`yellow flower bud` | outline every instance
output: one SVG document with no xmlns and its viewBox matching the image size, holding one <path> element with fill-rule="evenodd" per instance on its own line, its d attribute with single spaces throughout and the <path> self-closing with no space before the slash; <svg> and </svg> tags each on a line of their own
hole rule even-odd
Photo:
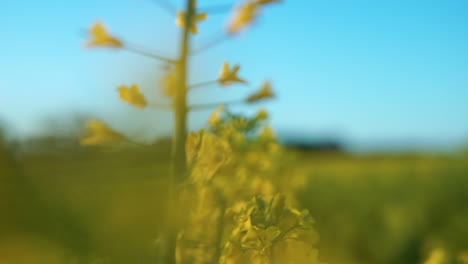
<svg viewBox="0 0 468 264">
<path fill-rule="evenodd" d="M 235 15 L 230 24 L 228 29 L 230 34 L 235 34 L 239 32 L 254 22 L 258 14 L 258 4 L 254 2 L 250 1 L 241 6 L 236 12 Z"/>
<path fill-rule="evenodd" d="M 102 47 L 121 48 L 123 45 L 121 41 L 116 38 L 112 37 L 107 31 L 103 23 L 101 22 L 96 22 L 90 30 L 91 39 L 89 41 L 86 45 L 86 47 L 90 48 L 97 47 Z"/>
<path fill-rule="evenodd" d="M 265 109 L 261 109 L 257 114 L 256 119 L 259 120 L 264 120 L 268 119 L 269 115 L 268 117 L 268 113 Z"/>
<path fill-rule="evenodd" d="M 222 106 L 221 106 L 216 109 L 215 110 L 211 115 L 208 121 L 209 124 L 214 127 L 218 125 L 221 121 L 220 114 L 224 111 L 224 107 Z"/>
<path fill-rule="evenodd" d="M 198 32 L 198 29 L 197 22 L 203 21 L 207 19 L 208 18 L 208 14 L 204 12 L 202 13 L 196 14 L 193 18 L 193 20 L 191 24 L 188 29 L 190 33 L 195 34 L 199 33 Z M 177 12 L 176 25 L 177 25 L 183 28 L 187 27 L 186 19 L 186 15 L 184 12 L 180 11 Z"/>
<path fill-rule="evenodd" d="M 251 103 L 266 99 L 272 98 L 276 97 L 275 96 L 272 90 L 270 82 L 265 82 L 260 89 L 260 90 L 255 93 L 251 94 L 247 99 L 247 102 Z"/>
<path fill-rule="evenodd" d="M 103 122 L 99 120 L 91 120 L 87 125 L 88 135 L 81 139 L 81 145 L 92 145 L 96 146 L 101 145 L 112 145 L 120 143 L 126 138 L 123 135 L 113 130 Z"/>
<path fill-rule="evenodd" d="M 123 85 L 118 88 L 119 92 L 119 95 L 122 100 L 128 103 L 133 105 L 138 108 L 141 109 L 145 108 L 147 106 L 147 102 L 144 96 L 140 91 L 139 85 L 135 84 L 133 86 L 127 87 Z"/>
<path fill-rule="evenodd" d="M 162 93 L 167 96 L 171 97 L 175 95 L 175 93 L 177 82 L 177 72 L 175 68 L 171 68 L 169 69 L 168 69 L 165 76 L 163 77 L 162 82 Z"/>
<path fill-rule="evenodd" d="M 221 71 L 218 81 L 221 85 L 225 85 L 226 86 L 231 85 L 235 83 L 247 83 L 246 81 L 238 77 L 238 71 L 240 70 L 240 66 L 238 65 L 233 66 L 230 70 L 230 65 L 226 62 L 224 62 Z"/>
<path fill-rule="evenodd" d="M 272 141 L 276 139 L 275 133 L 271 127 L 267 126 L 268 127 L 265 127 L 259 136 L 260 139 L 268 141 Z"/>
</svg>

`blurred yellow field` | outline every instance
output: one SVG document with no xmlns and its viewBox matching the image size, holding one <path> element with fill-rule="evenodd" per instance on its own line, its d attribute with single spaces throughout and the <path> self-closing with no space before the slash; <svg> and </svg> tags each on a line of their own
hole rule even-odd
<svg viewBox="0 0 468 264">
<path fill-rule="evenodd" d="M 0 256 L 1 263 L 67 263 L 84 259 L 99 263 L 131 263 L 138 259 L 142 263 L 151 263 L 155 258 L 157 243 L 158 228 L 161 224 L 169 169 L 168 160 L 161 157 L 166 150 L 155 146 L 148 149 L 135 148 L 116 151 L 107 151 L 77 148 L 51 154 L 35 153 L 14 157 L 4 149 L 2 154 L 1 201 L 2 206 Z M 306 179 L 299 181 L 298 203 L 309 210 L 321 239 L 317 244 L 320 259 L 327 263 L 422 263 L 433 249 L 442 248 L 454 259 L 466 253 L 468 210 L 466 206 L 468 191 L 468 156 L 461 154 L 445 155 L 358 156 L 339 154 L 320 154 L 287 150 L 289 158 L 284 165 L 289 171 L 306 175 Z M 294 175 L 271 175 L 275 178 L 294 179 Z"/>
</svg>

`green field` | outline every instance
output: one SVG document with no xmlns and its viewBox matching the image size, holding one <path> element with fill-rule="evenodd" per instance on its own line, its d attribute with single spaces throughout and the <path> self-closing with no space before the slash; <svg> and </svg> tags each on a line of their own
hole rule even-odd
<svg viewBox="0 0 468 264">
<path fill-rule="evenodd" d="M 106 151 L 78 147 L 45 153 L 39 152 L 20 155 L 2 146 L 0 153 L 0 263 L 154 263 L 156 239 L 162 216 L 168 170 L 167 150 L 157 147 L 125 149 Z M 463 154 L 451 155 L 378 155 L 358 156 L 339 154 L 317 154 L 290 151 L 291 158 L 286 165 L 304 172 L 307 177 L 307 183 L 298 194 L 299 205 L 309 209 L 321 238 L 318 244 L 320 259 L 328 264 L 367 264 L 422 263 L 433 248 L 443 248 L 454 260 L 468 248 L 468 156 Z M 278 175 L 286 179 L 291 175 Z"/>
</svg>

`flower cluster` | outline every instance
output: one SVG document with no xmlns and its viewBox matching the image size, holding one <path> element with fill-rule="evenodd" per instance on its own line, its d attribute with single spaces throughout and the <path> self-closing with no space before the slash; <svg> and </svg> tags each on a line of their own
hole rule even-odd
<svg viewBox="0 0 468 264">
<path fill-rule="evenodd" d="M 258 197 L 253 198 L 241 211 L 234 216 L 234 226 L 228 240 L 225 244 L 222 255 L 220 259 L 220 264 L 255 263 L 273 264 L 276 263 L 295 263 L 300 264 L 307 263 L 311 264 L 318 263 L 318 251 L 314 246 L 318 240 L 318 235 L 313 227 L 314 221 L 307 210 L 299 211 L 286 205 L 286 199 L 284 195 L 278 194 L 269 200 L 265 200 Z"/>
<path fill-rule="evenodd" d="M 291 183 L 296 182 L 294 172 L 290 170 L 289 184 L 272 176 L 283 170 L 279 161 L 286 158 L 276 142 L 273 131 L 265 123 L 268 115 L 265 110 L 260 110 L 254 117 L 250 118 L 230 113 L 224 108 L 218 108 L 212 115 L 209 122 L 209 129 L 190 134 L 187 141 L 187 155 L 190 171 L 191 190 L 186 193 L 186 200 L 182 203 L 191 208 L 185 227 L 179 235 L 178 244 L 180 262 L 209 263 L 317 263 L 317 251 L 314 246 L 318 238 L 313 226 L 313 221 L 307 211 L 299 211 L 288 205 L 294 203 L 294 195 L 296 186 Z"/>
</svg>

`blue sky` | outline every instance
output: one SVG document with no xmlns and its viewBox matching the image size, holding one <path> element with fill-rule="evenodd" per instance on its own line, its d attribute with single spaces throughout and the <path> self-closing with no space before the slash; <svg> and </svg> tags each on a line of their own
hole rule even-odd
<svg viewBox="0 0 468 264">
<path fill-rule="evenodd" d="M 271 112 L 273 127 L 279 131 L 303 135 L 331 135 L 360 144 L 370 144 L 418 142 L 436 146 L 466 143 L 468 138 L 468 8 L 468 0 L 287 0 L 282 4 L 266 8 L 255 26 L 243 34 L 193 58 L 191 80 L 195 82 L 214 79 L 218 74 L 221 63 L 225 60 L 242 65 L 241 74 L 252 83 L 249 87 L 236 86 L 224 90 L 215 86 L 201 89 L 191 95 L 192 102 L 213 102 L 243 97 L 267 79 L 272 81 L 279 99 L 261 105 Z M 158 53 L 175 56 L 179 30 L 174 24 L 174 19 L 149 0 L 90 0 L 70 1 L 48 0 L 6 0 L 1 3 L 0 29 L 2 40 L 0 44 L 0 119 L 4 119 L 19 136 L 33 134 L 42 129 L 47 118 L 64 118 L 69 114 L 82 113 L 104 119 L 118 129 L 130 134 L 151 136 L 155 133 L 167 133 L 171 130 L 170 114 L 146 110 L 141 112 L 117 100 L 116 87 L 121 84 L 140 83 L 143 90 L 155 101 L 165 101 L 156 91 L 156 82 L 161 64 L 150 59 L 122 51 L 88 50 L 83 48 L 84 39 L 81 32 L 97 20 L 102 20 L 118 36 Z M 200 34 L 193 40 L 195 45 L 200 45 L 223 29 L 227 15 L 212 15 L 209 20 L 200 24 Z M 191 114 L 191 127 L 195 129 L 202 126 L 210 112 Z M 199 7 L 234 2 L 225 0 L 199 0 Z M 232 108 L 247 113 L 257 110 L 256 106 Z M 171 0 L 174 5 L 181 6 L 181 0 Z"/>
</svg>

